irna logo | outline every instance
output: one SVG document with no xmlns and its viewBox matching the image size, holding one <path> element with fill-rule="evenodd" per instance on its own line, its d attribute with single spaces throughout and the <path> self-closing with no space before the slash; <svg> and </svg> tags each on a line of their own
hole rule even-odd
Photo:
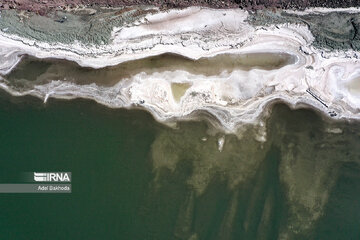
<svg viewBox="0 0 360 240">
<path fill-rule="evenodd" d="M 46 172 L 44 173 L 34 172 L 34 181 L 39 182 L 70 182 L 71 180 L 71 173 L 69 172 Z"/>
</svg>

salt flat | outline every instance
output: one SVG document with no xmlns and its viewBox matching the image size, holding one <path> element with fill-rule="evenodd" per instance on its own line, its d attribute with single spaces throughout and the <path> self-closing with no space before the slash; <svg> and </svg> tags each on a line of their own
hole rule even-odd
<svg viewBox="0 0 360 240">
<path fill-rule="evenodd" d="M 227 132 L 235 132 L 243 124 L 250 123 L 259 124 L 270 103 L 281 100 L 294 107 L 304 105 L 313 107 L 336 119 L 360 119 L 360 97 L 357 91 L 360 64 L 358 58 L 358 52 L 351 50 L 345 51 L 335 50 L 330 52 L 313 46 L 314 37 L 307 25 L 288 23 L 264 26 L 254 26 L 247 21 L 248 13 L 239 9 L 217 10 L 195 7 L 182 10 L 171 10 L 164 12 L 151 13 L 132 22 L 114 27 L 109 44 L 97 45 L 86 44 L 76 41 L 70 44 L 60 43 L 52 43 L 22 37 L 2 31 L 0 35 L 1 57 L 0 72 L 4 75 L 0 87 L 15 95 L 23 95 L 30 94 L 43 98 L 45 103 L 49 97 L 70 99 L 79 97 L 92 99 L 110 107 L 139 107 L 150 111 L 158 121 L 167 122 L 182 119 L 196 118 L 199 111 L 206 111 L 213 116 L 218 126 Z M 81 67 L 100 68 L 118 65 L 125 62 L 159 55 L 165 53 L 174 53 L 196 61 L 221 55 L 236 59 L 243 57 L 241 64 L 248 68 L 225 70 L 210 76 L 204 72 L 192 72 L 185 69 L 164 68 L 158 71 L 146 72 L 136 72 L 115 82 L 113 86 L 102 86 L 97 82 L 80 85 L 60 78 L 25 89 L 14 88 L 6 76 L 19 63 L 21 56 L 25 54 L 40 58 L 49 58 L 64 59 L 78 63 Z M 175 99 L 172 84 L 185 84 L 189 86 Z M 279 68 L 270 67 L 277 64 L 284 54 L 293 59 Z M 266 68 L 258 67 L 265 64 Z"/>
</svg>

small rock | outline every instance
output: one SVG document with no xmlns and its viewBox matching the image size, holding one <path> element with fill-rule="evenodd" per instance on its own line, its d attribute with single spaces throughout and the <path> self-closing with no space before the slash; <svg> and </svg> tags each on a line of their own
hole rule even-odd
<svg viewBox="0 0 360 240">
<path fill-rule="evenodd" d="M 222 152 L 224 145 L 225 140 L 225 136 L 223 136 L 219 138 L 218 141 L 218 148 L 219 152 Z"/>
</svg>

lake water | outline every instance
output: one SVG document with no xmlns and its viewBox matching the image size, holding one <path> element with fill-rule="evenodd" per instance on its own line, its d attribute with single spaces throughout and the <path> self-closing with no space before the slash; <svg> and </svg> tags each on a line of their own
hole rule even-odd
<svg viewBox="0 0 360 240">
<path fill-rule="evenodd" d="M 45 106 L 42 101 L 32 97 L 12 97 L 1 91 L 0 105 L 0 181 L 5 182 L 23 172 L 42 171 L 72 171 L 72 194 L 0 194 L 0 239 L 208 239 L 360 239 L 360 124 L 347 122 L 329 123 L 312 110 L 290 110 L 286 105 L 276 104 L 267 122 L 266 137 L 268 141 L 262 143 L 254 140 L 260 129 L 248 127 L 239 138 L 233 135 L 226 135 L 223 150 L 218 151 L 218 140 L 223 134 L 212 130 L 206 122 L 182 122 L 174 129 L 158 124 L 146 111 L 110 109 L 90 101 L 82 100 L 63 101 L 50 99 Z"/>
<path fill-rule="evenodd" d="M 265 52 L 263 53 L 233 54 L 221 54 L 214 57 L 204 58 L 197 60 L 188 59 L 180 55 L 170 54 L 166 54 L 125 62 L 112 67 L 96 69 L 81 67 L 77 64 L 70 61 L 50 59 L 39 59 L 32 57 L 26 56 L 6 78 L 16 87 L 21 88 L 26 88 L 56 80 L 71 82 L 81 85 L 94 83 L 100 86 L 112 86 L 120 81 L 140 73 L 144 73 L 151 74 L 157 72 L 183 70 L 193 74 L 204 75 L 209 76 L 218 75 L 224 71 L 231 72 L 235 70 L 242 70 L 247 71 L 253 69 L 259 69 L 268 70 L 277 69 L 296 62 L 296 57 L 286 53 L 275 53 Z"/>
</svg>

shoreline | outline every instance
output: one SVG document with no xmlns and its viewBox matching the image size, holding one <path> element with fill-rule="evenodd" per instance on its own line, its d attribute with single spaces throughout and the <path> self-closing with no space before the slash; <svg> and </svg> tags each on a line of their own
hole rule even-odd
<svg viewBox="0 0 360 240">
<path fill-rule="evenodd" d="M 55 44 L 27 39 L 1 32 L 0 35 L 1 55 L 7 59 L 0 68 L 4 78 L 1 82 L 0 87 L 15 96 L 32 95 L 44 99 L 45 104 L 49 97 L 65 99 L 83 98 L 90 99 L 112 108 L 141 108 L 150 112 L 157 121 L 165 123 L 171 121 L 193 119 L 192 114 L 197 111 L 206 111 L 217 119 L 225 132 L 234 134 L 242 124 L 259 124 L 264 113 L 274 101 L 283 101 L 293 108 L 303 104 L 315 108 L 329 117 L 330 110 L 338 114 L 332 119 L 360 119 L 359 109 L 360 96 L 351 94 L 345 83 L 353 81 L 360 73 L 357 69 L 360 65 L 358 58 L 347 58 L 347 53 L 335 50 L 323 58 L 324 51 L 313 46 L 314 37 L 306 26 L 294 24 L 286 24 L 267 26 L 253 26 L 246 21 L 248 13 L 240 9 L 220 10 L 193 7 L 185 10 L 174 10 L 147 15 L 132 24 L 115 27 L 111 35 L 112 39 L 110 44 L 98 46 L 85 45 L 81 43 L 69 44 Z M 111 87 L 105 87 L 94 84 L 80 85 L 58 79 L 46 84 L 35 86 L 22 92 L 15 89 L 6 80 L 6 76 L 19 62 L 23 53 L 40 59 L 49 58 L 57 58 L 75 62 L 83 67 L 100 68 L 117 65 L 130 60 L 141 59 L 166 53 L 178 54 L 195 61 L 200 58 L 217 56 L 225 53 L 233 56 L 241 54 L 262 53 L 286 53 L 296 57 L 296 62 L 275 70 L 262 70 L 255 68 L 247 71 L 237 70 L 206 78 L 200 74 L 191 74 L 185 71 L 166 71 L 149 74 L 140 72 L 128 78 L 123 79 Z M 192 84 L 177 103 L 172 97 L 171 83 L 187 83 Z M 307 92 L 309 88 L 330 107 L 325 107 Z M 197 26 L 192 26 L 191 22 L 197 22 Z"/>
</svg>

